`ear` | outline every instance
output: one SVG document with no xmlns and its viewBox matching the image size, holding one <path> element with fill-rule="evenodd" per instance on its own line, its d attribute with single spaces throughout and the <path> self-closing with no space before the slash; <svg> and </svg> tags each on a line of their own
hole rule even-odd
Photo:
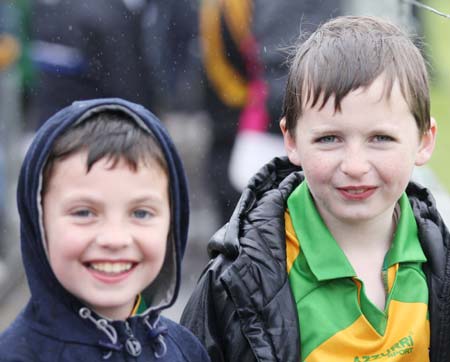
<svg viewBox="0 0 450 362">
<path fill-rule="evenodd" d="M 437 125 L 435 119 L 431 117 L 430 123 L 430 127 L 428 131 L 422 136 L 418 151 L 416 157 L 415 165 L 420 166 L 424 165 L 430 159 L 432 154 L 435 147 L 436 136 L 437 132 Z"/>
<path fill-rule="evenodd" d="M 280 121 L 280 128 L 282 132 L 283 135 L 284 145 L 288 157 L 291 163 L 295 164 L 293 165 L 301 166 L 300 158 L 299 157 L 296 144 L 295 137 L 291 135 L 291 133 L 287 130 L 286 125 L 286 119 L 283 117 Z"/>
</svg>

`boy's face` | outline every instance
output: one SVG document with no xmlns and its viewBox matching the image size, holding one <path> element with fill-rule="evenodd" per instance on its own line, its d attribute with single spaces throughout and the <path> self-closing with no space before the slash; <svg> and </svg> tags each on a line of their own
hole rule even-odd
<svg viewBox="0 0 450 362">
<path fill-rule="evenodd" d="M 327 225 L 351 224 L 369 221 L 391 221 L 394 206 L 405 189 L 410 178 L 414 165 L 422 165 L 429 159 L 434 147 L 436 127 L 433 119 L 432 126 L 427 134 L 420 136 L 414 117 L 400 91 L 398 83 L 394 84 L 390 99 L 385 98 L 383 90 L 383 78 L 379 77 L 366 89 L 358 89 L 349 93 L 341 103 L 341 112 L 334 112 L 334 98 L 330 98 L 322 110 L 306 105 L 303 115 L 298 121 L 294 137 L 286 131 L 284 119 L 281 124 L 288 156 L 292 163 L 302 166 L 317 208 Z"/>
<path fill-rule="evenodd" d="M 52 268 L 57 278 L 64 287 L 99 314 L 114 319 L 124 319 L 129 316 L 134 304 L 136 296 L 156 278 L 163 264 L 170 223 L 170 212 L 167 176 L 155 162 L 154 168 L 140 164 L 137 170 L 133 171 L 124 160 L 120 160 L 115 167 L 111 169 L 111 162 L 106 159 L 102 159 L 95 163 L 88 174 L 86 171 L 86 152 L 80 152 L 56 163 L 53 167 L 48 186 L 43 198 L 44 222 L 49 259 Z"/>
</svg>

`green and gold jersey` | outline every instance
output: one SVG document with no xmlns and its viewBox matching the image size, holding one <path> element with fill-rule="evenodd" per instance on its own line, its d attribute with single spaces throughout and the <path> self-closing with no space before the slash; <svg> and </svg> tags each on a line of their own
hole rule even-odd
<svg viewBox="0 0 450 362">
<path fill-rule="evenodd" d="M 401 361 L 416 362 L 429 362 L 428 286 L 421 266 L 426 260 L 418 239 L 416 222 L 409 202 L 405 193 L 399 201 L 401 213 L 391 247 L 385 257 L 382 273 L 385 284 L 387 299 L 384 312 L 375 306 L 366 296 L 363 282 L 359 280 L 350 263 L 324 223 L 314 204 L 305 181 L 288 198 L 288 208 L 285 214 L 287 255 L 287 269 L 291 287 L 297 307 L 301 335 L 300 339 L 303 362 L 364 362 L 368 361 L 393 362 Z"/>
</svg>

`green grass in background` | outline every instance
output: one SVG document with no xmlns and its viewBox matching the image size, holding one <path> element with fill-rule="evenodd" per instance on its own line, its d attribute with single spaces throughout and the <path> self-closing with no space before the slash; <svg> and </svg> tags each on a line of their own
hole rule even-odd
<svg viewBox="0 0 450 362">
<path fill-rule="evenodd" d="M 431 76 L 431 114 L 437 120 L 438 126 L 438 133 L 436 149 L 430 162 L 430 166 L 446 189 L 450 191 L 450 81 L 450 19 L 437 15 L 425 10 L 419 10 L 423 21 L 425 42 L 429 45 L 424 49 L 427 50 L 432 67 Z M 428 5 L 444 13 L 450 14 L 450 1 L 429 0 L 423 2 Z"/>
</svg>

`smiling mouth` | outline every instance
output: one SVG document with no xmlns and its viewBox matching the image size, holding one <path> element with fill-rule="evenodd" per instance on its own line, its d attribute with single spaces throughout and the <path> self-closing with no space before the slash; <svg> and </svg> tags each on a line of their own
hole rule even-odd
<svg viewBox="0 0 450 362">
<path fill-rule="evenodd" d="M 369 190 L 369 188 L 363 188 L 361 189 L 344 189 L 344 191 L 351 194 L 355 194 L 356 195 L 361 194 Z"/>
<path fill-rule="evenodd" d="M 112 275 L 116 275 L 127 272 L 133 268 L 136 264 L 131 262 L 92 262 L 88 263 L 85 264 L 88 268 L 104 274 Z"/>
<path fill-rule="evenodd" d="M 360 201 L 368 198 L 372 196 L 376 190 L 377 188 L 378 187 L 368 186 L 354 186 L 356 187 L 349 186 L 351 187 L 346 187 L 338 188 L 339 192 L 347 199 L 349 200 Z"/>
</svg>

